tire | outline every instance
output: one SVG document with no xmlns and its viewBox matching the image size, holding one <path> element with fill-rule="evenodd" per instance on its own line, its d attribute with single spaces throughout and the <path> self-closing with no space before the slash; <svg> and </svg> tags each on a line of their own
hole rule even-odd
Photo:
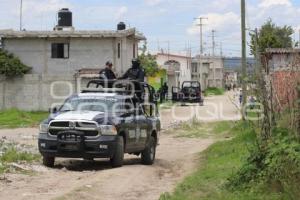
<svg viewBox="0 0 300 200">
<path fill-rule="evenodd" d="M 55 157 L 45 156 L 43 156 L 43 165 L 47 167 L 53 168 L 54 166 L 55 161 Z"/>
<path fill-rule="evenodd" d="M 112 158 L 110 159 L 111 165 L 114 168 L 121 167 L 123 165 L 124 155 L 124 140 L 122 136 L 118 136 L 117 141 L 117 143 L 116 147 L 115 152 Z"/>
<path fill-rule="evenodd" d="M 156 145 L 155 138 L 151 136 L 149 144 L 144 150 L 141 155 L 142 164 L 147 165 L 152 165 L 154 163 L 156 151 Z"/>
</svg>

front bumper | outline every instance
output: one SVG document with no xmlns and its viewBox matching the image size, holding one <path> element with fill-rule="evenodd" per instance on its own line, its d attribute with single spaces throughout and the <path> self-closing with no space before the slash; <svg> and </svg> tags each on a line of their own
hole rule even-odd
<svg viewBox="0 0 300 200">
<path fill-rule="evenodd" d="M 75 140 L 69 140 L 63 139 L 65 140 L 58 139 L 58 137 L 54 137 L 47 134 L 40 134 L 38 141 L 38 146 L 40 153 L 44 156 L 54 157 L 77 158 L 110 158 L 114 155 L 117 143 L 117 136 L 100 136 L 96 138 L 87 138 Z"/>
<path fill-rule="evenodd" d="M 203 103 L 203 99 L 200 97 L 191 97 L 185 96 L 181 98 L 182 103 L 183 102 L 198 103 Z"/>
</svg>

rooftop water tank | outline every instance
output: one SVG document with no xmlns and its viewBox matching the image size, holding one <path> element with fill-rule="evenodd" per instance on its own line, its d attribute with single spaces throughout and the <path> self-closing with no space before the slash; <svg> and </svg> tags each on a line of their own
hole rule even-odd
<svg viewBox="0 0 300 200">
<path fill-rule="evenodd" d="M 120 22 L 119 24 L 118 22 L 117 29 L 118 30 L 125 30 L 126 28 L 126 26 L 124 22 Z"/>
<path fill-rule="evenodd" d="M 72 12 L 67 8 L 62 8 L 62 9 L 58 11 L 58 26 L 63 27 L 72 27 Z"/>
</svg>

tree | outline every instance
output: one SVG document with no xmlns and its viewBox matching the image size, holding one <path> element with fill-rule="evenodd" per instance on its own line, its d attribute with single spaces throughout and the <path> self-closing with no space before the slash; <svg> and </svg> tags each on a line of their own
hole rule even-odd
<svg viewBox="0 0 300 200">
<path fill-rule="evenodd" d="M 148 52 L 147 54 L 146 50 L 147 52 L 147 43 L 145 42 L 142 48 L 141 47 L 142 52 L 138 57 L 139 60 L 141 64 L 145 71 L 146 75 L 147 76 L 151 76 L 155 75 L 156 71 L 157 73 L 159 69 L 158 64 L 156 61 L 156 57 Z"/>
<path fill-rule="evenodd" d="M 5 75 L 6 77 L 10 77 L 21 76 L 27 73 L 31 70 L 31 67 L 29 67 L 22 63 L 19 58 L 15 57 L 14 55 L 0 49 L 0 75 Z"/>
<path fill-rule="evenodd" d="M 292 35 L 294 32 L 291 26 L 286 26 L 286 25 L 282 27 L 277 26 L 273 23 L 271 19 L 269 19 L 261 28 L 259 31 L 258 36 L 258 41 L 256 41 L 256 37 L 255 33 L 250 33 L 251 41 L 250 47 L 251 49 L 251 54 L 255 56 L 256 48 L 256 42 L 259 49 L 258 49 L 260 53 L 264 53 L 267 48 L 291 48 L 292 46 Z"/>
</svg>

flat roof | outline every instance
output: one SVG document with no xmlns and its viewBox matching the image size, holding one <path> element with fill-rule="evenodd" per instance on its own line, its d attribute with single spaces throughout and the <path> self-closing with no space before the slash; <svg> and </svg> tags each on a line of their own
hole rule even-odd
<svg viewBox="0 0 300 200">
<path fill-rule="evenodd" d="M 72 38 L 112 38 L 127 37 L 132 36 L 136 39 L 141 40 L 146 40 L 145 36 L 134 28 L 129 28 L 131 29 L 121 30 L 90 30 L 92 31 L 84 30 L 65 30 L 43 31 L 16 31 L 11 29 L 5 30 L 0 30 L 0 38 L 67 38 L 65 37 Z"/>
<path fill-rule="evenodd" d="M 267 48 L 266 51 L 266 53 L 273 54 L 278 54 L 293 53 L 300 53 L 300 49 L 298 48 Z"/>
<path fill-rule="evenodd" d="M 157 53 L 157 56 L 167 56 L 172 57 L 185 58 L 192 58 L 187 56 L 181 55 L 171 54 L 165 53 Z"/>
</svg>

